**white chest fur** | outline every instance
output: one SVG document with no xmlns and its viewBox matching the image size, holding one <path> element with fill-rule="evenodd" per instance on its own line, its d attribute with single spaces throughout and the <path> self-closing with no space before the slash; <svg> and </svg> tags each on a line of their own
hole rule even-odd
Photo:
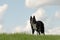
<svg viewBox="0 0 60 40">
<path fill-rule="evenodd" d="M 36 24 L 33 24 L 33 29 L 35 29 L 36 31 L 37 27 L 36 29 Z"/>
</svg>

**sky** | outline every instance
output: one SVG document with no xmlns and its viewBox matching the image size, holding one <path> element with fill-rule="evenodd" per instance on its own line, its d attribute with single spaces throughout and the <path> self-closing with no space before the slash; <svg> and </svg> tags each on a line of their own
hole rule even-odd
<svg viewBox="0 0 60 40">
<path fill-rule="evenodd" d="M 2 32 L 9 33 L 22 32 L 32 33 L 31 32 L 30 23 L 29 22 L 30 16 L 31 16 L 35 15 L 38 22 L 38 20 L 40 20 L 44 22 L 45 28 L 45 33 L 48 34 L 60 34 L 60 0 L 0 0 L 0 33 L 4 33 Z"/>
</svg>

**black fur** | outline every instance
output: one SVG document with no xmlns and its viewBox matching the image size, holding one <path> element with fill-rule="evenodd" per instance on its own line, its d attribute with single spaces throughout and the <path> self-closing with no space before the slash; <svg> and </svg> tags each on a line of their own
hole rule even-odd
<svg viewBox="0 0 60 40">
<path fill-rule="evenodd" d="M 30 21 L 32 32 L 33 35 L 35 31 L 35 30 L 40 34 L 41 33 L 45 34 L 44 31 L 44 23 L 41 21 L 36 21 L 35 17 L 34 15 L 32 19 L 32 16 L 30 16 Z M 33 24 L 36 24 L 36 28 L 38 29 L 34 29 L 33 27 Z"/>
</svg>

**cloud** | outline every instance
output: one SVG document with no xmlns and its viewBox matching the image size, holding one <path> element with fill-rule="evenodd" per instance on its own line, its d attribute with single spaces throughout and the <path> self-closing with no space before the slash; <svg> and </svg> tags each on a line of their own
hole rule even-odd
<svg viewBox="0 0 60 40">
<path fill-rule="evenodd" d="M 12 33 L 27 33 L 28 32 L 29 34 L 30 30 L 29 32 L 30 28 L 29 27 L 23 26 L 15 26 L 17 27 L 13 28 Z"/>
<path fill-rule="evenodd" d="M 50 21 L 50 19 L 47 19 L 46 14 L 44 13 L 46 13 L 44 9 L 40 7 L 51 6 L 60 6 L 60 0 L 25 0 L 25 5 L 30 8 L 37 8 L 35 7 L 39 8 L 35 11 L 37 12 L 35 12 L 31 15 L 35 15 L 37 20 L 42 20 L 44 23 L 46 20 L 47 24 L 46 23 L 44 24 L 48 25 Z M 46 30 L 49 31 L 45 33 L 48 34 L 60 34 L 60 27 L 54 27 L 56 28 L 48 29 Z M 55 17 L 60 18 L 60 12 L 58 11 L 56 11 L 55 16 Z M 28 19 L 27 24 L 26 29 L 27 27 L 26 31 L 27 29 L 30 30 L 31 32 L 30 24 L 29 25 L 29 21 Z M 29 28 L 30 28 L 30 29 L 29 29 Z"/>
<path fill-rule="evenodd" d="M 2 25 L 3 21 L 2 22 L 4 13 L 8 8 L 8 4 L 2 4 L 4 5 L 0 5 L 0 25 L 1 23 L 0 28 L 0 33 L 3 32 L 3 23 Z"/>
<path fill-rule="evenodd" d="M 56 18 L 60 18 L 60 12 L 58 11 L 56 11 L 55 16 Z"/>
<path fill-rule="evenodd" d="M 48 29 L 47 35 L 48 34 L 59 35 L 60 35 L 60 27 L 55 27 L 51 29 Z"/>
<path fill-rule="evenodd" d="M 15 32 L 17 32 L 21 31 L 21 28 L 20 27 L 16 27 L 15 30 Z"/>
<path fill-rule="evenodd" d="M 12 33 L 17 33 L 24 32 L 24 27 L 20 26 L 16 26 L 12 31 Z"/>
<path fill-rule="evenodd" d="M 45 13 L 46 13 L 44 9 L 42 8 L 40 8 L 36 10 L 32 15 L 32 16 L 36 16 L 36 19 L 39 20 L 46 20 L 44 18 L 46 17 Z"/>
<path fill-rule="evenodd" d="M 4 13 L 8 8 L 8 4 L 4 4 L 0 6 L 0 20 L 2 20 Z"/>
<path fill-rule="evenodd" d="M 25 3 L 27 7 L 36 7 L 41 6 L 52 5 L 60 5 L 60 0 L 25 0 Z"/>
<path fill-rule="evenodd" d="M 0 7 L 0 15 L 2 15 L 4 11 L 6 11 L 8 7 L 8 6 L 9 5 L 5 4 L 1 6 Z"/>
<path fill-rule="evenodd" d="M 0 23 L 0 33 L 3 33 L 3 27 Z"/>
<path fill-rule="evenodd" d="M 26 33 L 31 33 L 31 29 L 30 20 L 27 20 L 26 24 L 25 29 L 24 29 Z"/>
</svg>

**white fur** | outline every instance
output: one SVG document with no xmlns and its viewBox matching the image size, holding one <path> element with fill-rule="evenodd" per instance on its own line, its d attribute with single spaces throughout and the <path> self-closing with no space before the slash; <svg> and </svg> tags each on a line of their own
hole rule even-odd
<svg viewBox="0 0 60 40">
<path fill-rule="evenodd" d="M 36 31 L 37 27 L 36 29 L 36 24 L 33 24 L 33 29 L 35 29 Z"/>
</svg>

